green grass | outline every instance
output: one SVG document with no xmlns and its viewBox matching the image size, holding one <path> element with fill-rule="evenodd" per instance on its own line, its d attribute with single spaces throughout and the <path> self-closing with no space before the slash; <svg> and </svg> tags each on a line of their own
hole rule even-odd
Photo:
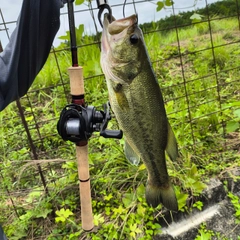
<svg viewBox="0 0 240 240">
<path fill-rule="evenodd" d="M 123 151 L 123 140 L 104 139 L 96 134 L 89 140 L 89 155 L 92 191 L 94 219 L 98 232 L 88 234 L 82 232 L 81 225 L 78 191 L 78 179 L 74 144 L 62 141 L 57 134 L 56 125 L 61 110 L 69 101 L 69 82 L 67 69 L 71 64 L 71 57 L 69 51 L 56 52 L 58 64 L 61 70 L 61 79 L 58 70 L 54 54 L 50 55 L 46 64 L 34 83 L 29 94 L 30 103 L 26 97 L 22 101 L 27 122 L 31 127 L 31 133 L 39 159 L 63 158 L 67 163 L 58 162 L 42 164 L 50 194 L 44 197 L 42 184 L 35 165 L 29 165 L 25 168 L 24 160 L 33 158 L 14 103 L 8 107 L 0 117 L 1 126 L 1 135 L 0 148 L 2 153 L 0 179 L 2 186 L 0 197 L 0 209 L 4 214 L 0 214 L 0 222 L 4 222 L 4 227 L 10 239 L 32 238 L 37 239 L 41 236 L 51 240 L 60 239 L 80 239 L 84 239 L 103 239 L 108 237 L 112 239 L 149 239 L 160 230 L 156 215 L 162 215 L 161 205 L 156 209 L 149 208 L 145 201 L 144 193 L 147 176 L 144 165 L 132 166 L 126 160 Z M 239 92 L 240 43 L 236 42 L 239 31 L 236 19 L 212 20 L 212 47 L 207 23 L 200 23 L 178 30 L 180 50 L 177 43 L 176 31 L 158 32 L 145 35 L 146 44 L 160 85 L 165 99 L 168 116 L 178 141 L 182 157 L 177 163 L 168 162 L 169 172 L 176 189 L 180 210 L 189 211 L 200 204 L 187 207 L 186 199 L 197 199 L 209 178 L 216 176 L 228 166 L 240 166 L 240 157 L 228 143 L 230 134 L 239 134 L 240 113 Z M 100 55 L 98 44 L 90 45 L 97 41 L 91 37 L 85 37 L 82 41 L 83 46 L 79 48 L 79 62 L 84 68 L 86 99 L 88 103 L 102 109 L 101 105 L 108 100 L 105 80 L 102 75 L 99 61 Z M 62 221 L 52 216 L 60 209 L 65 209 L 69 214 L 62 216 Z M 19 216 L 15 214 L 6 190 L 10 192 Z M 116 130 L 117 124 L 114 118 L 108 127 Z M 181 54 L 181 62 L 179 56 L 179 49 Z"/>
</svg>

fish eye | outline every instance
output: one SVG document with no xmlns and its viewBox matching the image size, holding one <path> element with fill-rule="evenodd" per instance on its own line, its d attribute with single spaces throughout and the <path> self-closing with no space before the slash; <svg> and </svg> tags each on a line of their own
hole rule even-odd
<svg viewBox="0 0 240 240">
<path fill-rule="evenodd" d="M 135 34 L 133 34 L 130 36 L 130 40 L 131 44 L 137 44 L 139 39 L 137 35 Z"/>
</svg>

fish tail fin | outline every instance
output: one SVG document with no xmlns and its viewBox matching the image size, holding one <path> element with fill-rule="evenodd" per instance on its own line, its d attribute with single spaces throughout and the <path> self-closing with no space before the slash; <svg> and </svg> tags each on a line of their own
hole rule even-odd
<svg viewBox="0 0 240 240">
<path fill-rule="evenodd" d="M 152 185 L 148 183 L 146 187 L 146 200 L 149 206 L 156 207 L 161 203 L 168 209 L 177 212 L 178 210 L 178 204 L 174 189 L 170 182 L 167 184 L 166 185 L 168 186 L 158 186 Z"/>
</svg>

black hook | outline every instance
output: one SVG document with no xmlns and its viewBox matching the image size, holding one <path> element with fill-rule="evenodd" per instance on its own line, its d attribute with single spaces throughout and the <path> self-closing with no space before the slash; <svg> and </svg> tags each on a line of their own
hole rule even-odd
<svg viewBox="0 0 240 240">
<path fill-rule="evenodd" d="M 108 10 L 109 16 L 108 14 L 109 22 L 113 21 L 112 20 L 112 12 L 111 8 L 108 3 L 107 0 L 97 0 L 97 5 L 99 9 L 98 15 L 98 19 L 101 26 L 103 27 L 103 22 L 102 24 L 101 18 L 102 14 L 105 9 Z"/>
</svg>

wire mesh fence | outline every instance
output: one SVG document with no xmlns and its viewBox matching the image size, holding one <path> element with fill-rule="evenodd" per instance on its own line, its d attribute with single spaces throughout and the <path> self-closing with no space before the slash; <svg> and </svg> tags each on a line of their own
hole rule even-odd
<svg viewBox="0 0 240 240">
<path fill-rule="evenodd" d="M 150 57 L 164 97 L 168 116 L 177 138 L 181 152 L 190 154 L 193 160 L 203 167 L 204 163 L 202 159 L 207 158 L 214 162 L 228 158 L 229 163 L 239 154 L 240 144 L 239 136 L 240 106 L 240 7 L 239 1 L 226 1 L 226 8 L 217 8 L 207 0 L 201 2 L 201 8 L 184 15 L 175 5 L 165 9 L 169 14 L 168 19 L 155 20 L 150 18 L 149 23 L 141 24 Z M 46 216 L 60 207 L 60 199 L 64 200 L 70 188 L 76 192 L 72 200 L 79 204 L 76 176 L 78 171 L 73 167 L 69 167 L 66 162 L 74 163 L 75 155 L 74 144 L 62 140 L 57 132 L 57 123 L 60 114 L 65 105 L 70 102 L 69 93 L 69 78 L 66 70 L 71 64 L 69 33 L 65 32 L 51 51 L 47 62 L 28 93 L 21 100 L 11 104 L 0 114 L 1 144 L 0 179 L 1 183 L 0 196 L 1 222 L 10 227 L 15 218 L 21 218 L 30 209 L 37 208 L 39 199 L 45 199 L 52 204 L 47 210 L 39 209 L 45 213 L 38 215 L 44 218 L 39 224 L 46 234 L 50 232 L 49 228 L 50 222 Z M 101 108 L 108 99 L 105 81 L 100 66 L 100 35 L 101 29 L 97 20 L 97 10 L 96 1 L 91 1 L 75 9 L 75 16 L 77 20 L 76 31 L 78 39 L 77 45 L 79 52 L 79 63 L 84 69 L 86 100 L 89 104 Z M 146 12 L 146 7 L 154 5 L 154 12 L 150 12 L 151 18 L 156 12 L 156 1 L 128 1 L 125 7 L 126 15 L 132 14 L 137 11 L 140 19 Z M 1 35 L 9 36 L 9 27 L 15 24 L 15 20 L 7 22 L 4 19 L 5 12 L 1 11 L 0 24 Z M 98 134 L 94 134 L 89 143 L 90 147 L 90 160 L 94 158 L 97 151 L 102 152 L 96 146 Z M 117 18 L 122 17 L 123 1 L 118 3 L 109 1 Z M 28 230 L 28 239 L 31 233 L 34 239 L 46 239 L 37 236 L 36 226 L 31 225 Z M 62 9 L 62 23 L 67 25 L 67 10 Z M 112 125 L 116 127 L 114 120 Z M 81 211 L 78 207 L 76 212 Z M 109 147 L 106 143 L 105 148 Z"/>
</svg>

